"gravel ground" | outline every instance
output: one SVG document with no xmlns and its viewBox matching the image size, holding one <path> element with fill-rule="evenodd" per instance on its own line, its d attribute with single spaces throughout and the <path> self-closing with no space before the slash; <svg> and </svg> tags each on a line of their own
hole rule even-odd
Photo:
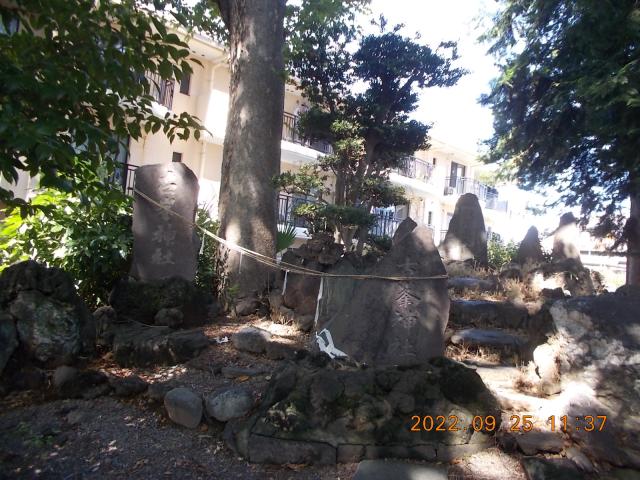
<svg viewBox="0 0 640 480">
<path fill-rule="evenodd" d="M 351 479 L 357 464 L 322 467 L 299 465 L 277 466 L 251 464 L 236 456 L 222 441 L 223 424 L 214 420 L 196 430 L 190 430 L 174 424 L 168 419 L 162 405 L 143 396 L 128 400 L 106 397 L 90 400 L 56 400 L 41 393 L 26 391 L 12 394 L 0 400 L 0 478 L 87 479 L 100 478 L 157 479 L 162 478 L 227 479 Z M 170 380 L 180 386 L 186 386 L 203 395 L 233 384 L 242 384 L 252 391 L 257 400 L 263 392 L 272 372 L 279 362 L 235 350 L 230 343 L 210 346 L 198 357 L 183 365 L 145 369 L 126 369 L 117 367 L 109 354 L 87 365 L 118 376 L 136 374 L 151 383 Z M 292 327 L 254 319 L 251 323 L 238 324 L 225 320 L 204 330 L 210 338 L 230 336 L 241 327 L 250 324 L 268 329 L 282 342 L 303 345 L 308 340 Z M 230 378 L 220 371 L 225 365 L 265 371 L 256 376 L 242 375 Z"/>
</svg>

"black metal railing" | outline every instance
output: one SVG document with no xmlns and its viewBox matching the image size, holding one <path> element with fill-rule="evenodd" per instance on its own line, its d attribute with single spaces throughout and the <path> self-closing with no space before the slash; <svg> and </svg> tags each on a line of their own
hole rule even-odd
<svg viewBox="0 0 640 480">
<path fill-rule="evenodd" d="M 172 109 L 172 104 L 175 84 L 174 80 L 169 80 L 163 79 L 157 74 L 148 72 L 144 75 L 149 85 L 149 94 L 159 103 L 169 109 Z"/>
<path fill-rule="evenodd" d="M 332 153 L 332 147 L 327 141 L 310 141 L 301 136 L 298 130 L 298 116 L 285 112 L 283 113 L 283 122 L 282 139 L 293 143 L 297 143 L 301 145 L 307 146 L 315 150 L 328 154 Z"/>
<path fill-rule="evenodd" d="M 508 201 L 498 201 L 498 194 L 495 188 L 489 186 L 475 179 L 466 177 L 446 177 L 445 182 L 444 195 L 461 195 L 467 193 L 472 193 L 476 195 L 481 203 L 482 201 L 486 208 L 506 212 L 508 208 Z"/>
<path fill-rule="evenodd" d="M 369 233 L 371 236 L 381 237 L 385 236 L 392 237 L 403 219 L 395 217 L 395 212 L 389 211 L 383 211 L 375 214 L 376 216 L 376 223 L 370 228 Z"/>
<path fill-rule="evenodd" d="M 408 156 L 401 159 L 398 167 L 392 170 L 406 177 L 419 179 L 426 182 L 430 180 L 434 169 L 434 165 L 412 156 Z"/>
<path fill-rule="evenodd" d="M 138 166 L 134 165 L 121 163 L 116 169 L 114 173 L 109 178 L 109 183 L 118 188 L 121 188 L 125 194 L 133 196 L 135 184 L 135 174 Z"/>
<path fill-rule="evenodd" d="M 295 196 L 284 193 L 280 193 L 278 197 L 278 208 L 277 215 L 278 223 L 290 225 L 297 227 L 308 228 L 310 225 L 307 219 L 296 214 L 295 211 L 298 206 L 302 204 L 308 204 L 310 203 L 315 204 L 320 203 L 316 200 L 299 196 Z"/>
</svg>

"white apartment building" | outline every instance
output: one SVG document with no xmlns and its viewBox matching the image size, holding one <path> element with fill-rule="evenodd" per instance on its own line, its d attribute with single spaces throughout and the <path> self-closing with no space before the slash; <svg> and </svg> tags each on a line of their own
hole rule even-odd
<svg viewBox="0 0 640 480">
<path fill-rule="evenodd" d="M 176 113 L 187 112 L 198 117 L 209 132 L 196 141 L 192 136 L 187 141 L 176 139 L 172 144 L 163 133 L 147 134 L 140 140 L 130 142 L 128 152 L 123 152 L 121 161 L 126 164 L 119 179 L 128 191 L 132 189 L 135 169 L 143 165 L 175 161 L 183 162 L 198 176 L 200 188 L 199 202 L 209 207 L 213 215 L 217 215 L 218 197 L 220 187 L 223 146 L 227 118 L 230 76 L 227 63 L 227 55 L 223 48 L 205 37 L 196 35 L 188 41 L 193 54 L 203 65 L 192 63 L 194 72 L 189 79 L 179 83 L 154 79 L 157 86 L 153 94 L 157 102 L 154 106 L 161 115 L 169 109 Z M 435 243 L 443 239 L 457 200 L 461 194 L 471 192 L 477 195 L 483 208 L 488 231 L 510 238 L 510 217 L 515 215 L 511 202 L 501 197 L 499 191 L 481 183 L 476 179 L 485 166 L 480 165 L 475 154 L 432 139 L 432 147 L 427 151 L 420 151 L 405 160 L 401 167 L 390 174 L 390 181 L 404 187 L 409 203 L 378 211 L 379 221 L 371 233 L 379 235 L 392 235 L 398 223 L 407 216 L 433 229 Z M 285 91 L 282 141 L 281 146 L 281 171 L 294 171 L 304 164 L 316 162 L 319 156 L 329 152 L 329 146 L 321 143 L 310 145 L 296 134 L 297 114 L 306 108 L 306 101 L 294 86 L 287 85 Z M 293 214 L 294 206 L 304 200 L 281 194 L 279 198 L 279 223 L 294 223 L 301 237 L 305 237 L 304 221 Z M 17 196 L 25 197 L 34 182 L 22 177 L 18 185 L 12 187 Z"/>
</svg>

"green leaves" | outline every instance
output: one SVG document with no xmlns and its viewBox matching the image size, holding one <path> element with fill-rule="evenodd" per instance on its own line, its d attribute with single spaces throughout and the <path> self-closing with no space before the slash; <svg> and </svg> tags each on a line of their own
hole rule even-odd
<svg viewBox="0 0 640 480">
<path fill-rule="evenodd" d="M 496 54 L 502 74 L 482 101 L 493 109 L 495 134 L 487 143 L 490 148 L 486 161 L 498 163 L 515 176 L 525 188 L 552 186 L 563 192 L 560 202 L 569 205 L 580 205 L 585 218 L 595 214 L 601 215 L 601 234 L 610 233 L 615 224 L 607 219 L 618 212 L 621 202 L 640 189 L 632 179 L 640 177 L 640 158 L 637 153 L 640 142 L 640 53 L 639 4 L 631 0 L 604 2 L 593 0 L 555 0 L 542 2 L 538 0 L 502 0 L 503 9 L 494 20 L 494 26 L 484 37 L 492 43 L 490 51 Z"/>
<path fill-rule="evenodd" d="M 0 14 L 4 23 L 9 19 L 19 20 L 22 28 L 13 34 L 0 34 L 0 131 L 3 140 L 0 144 L 0 174 L 7 179 L 16 179 L 19 170 L 27 170 L 31 176 L 39 175 L 42 186 L 53 186 L 69 191 L 80 191 L 92 196 L 101 195 L 106 191 L 83 174 L 87 171 L 81 164 L 89 165 L 93 170 L 100 165 L 112 170 L 120 149 L 114 138 L 140 138 L 144 132 L 166 129 L 172 136 L 186 137 L 188 132 L 202 128 L 195 117 L 170 113 L 166 118 L 153 117 L 152 98 L 146 94 L 141 80 L 148 71 L 158 74 L 163 81 L 172 81 L 191 71 L 191 66 L 186 60 L 190 55 L 187 44 L 165 26 L 161 13 L 165 7 L 165 1 L 157 11 L 149 3 L 126 0 L 119 2 L 87 2 L 83 0 L 24 0 L 0 6 Z M 4 188 L 0 188 L 0 200 L 12 205 L 21 204 Z"/>
<path fill-rule="evenodd" d="M 127 274 L 129 257 L 132 245 L 131 222 L 131 199 L 118 191 L 112 190 L 107 201 L 89 201 L 54 190 L 43 190 L 31 200 L 36 212 L 30 215 L 22 216 L 19 209 L 14 209 L 0 224 L 0 269 L 18 261 L 31 258 L 48 265 L 61 268 L 68 272 L 77 283 L 80 295 L 91 308 L 106 302 L 114 282 Z"/>
</svg>

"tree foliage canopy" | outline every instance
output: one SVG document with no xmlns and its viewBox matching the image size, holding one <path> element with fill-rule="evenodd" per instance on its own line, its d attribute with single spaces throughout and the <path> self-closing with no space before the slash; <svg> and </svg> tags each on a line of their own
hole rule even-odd
<svg viewBox="0 0 640 480">
<path fill-rule="evenodd" d="M 502 0 L 502 10 L 495 17 L 493 27 L 484 37 L 492 43 L 490 51 L 497 56 L 501 73 L 489 93 L 481 101 L 493 109 L 495 134 L 489 141 L 488 161 L 499 162 L 507 173 L 517 178 L 523 187 L 554 186 L 563 193 L 560 201 L 569 205 L 579 205 L 585 218 L 594 213 L 600 213 L 599 234 L 611 232 L 621 225 L 620 202 L 640 192 L 640 4 L 634 0 L 603 1 L 599 0 Z"/>
<path fill-rule="evenodd" d="M 134 0 L 96 2 L 84 0 L 20 0 L 0 5 L 0 13 L 3 27 L 0 31 L 0 172 L 5 179 L 16 181 L 20 170 L 39 176 L 40 185 L 97 197 L 106 191 L 104 181 L 114 169 L 114 159 L 121 147 L 119 139 L 139 139 L 144 133 L 162 131 L 170 138 L 188 138 L 192 129 L 197 137 L 200 128 L 197 119 L 185 113 L 179 114 L 154 112 L 151 92 L 158 87 L 144 75 L 149 71 L 161 82 L 191 74 L 188 45 L 166 27 L 165 2 L 149 2 Z M 12 196 L 9 190 L 1 188 L 0 199 L 6 203 L 20 205 L 25 212 L 28 205 Z M 186 18 L 175 10 L 172 21 L 186 24 Z"/>
</svg>

